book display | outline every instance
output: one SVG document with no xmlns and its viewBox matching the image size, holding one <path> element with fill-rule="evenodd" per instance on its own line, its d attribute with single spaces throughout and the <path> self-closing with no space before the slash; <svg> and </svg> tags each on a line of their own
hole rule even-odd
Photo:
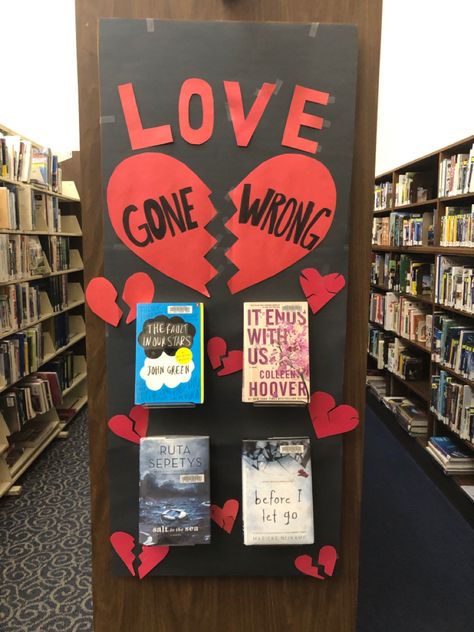
<svg viewBox="0 0 474 632">
<path fill-rule="evenodd" d="M 416 417 L 402 425 L 453 481 L 454 486 L 467 486 L 473 473 L 474 451 L 474 325 L 473 316 L 474 282 L 473 218 L 474 206 L 474 138 L 469 138 L 376 178 L 372 242 L 371 287 L 369 310 L 368 365 L 376 374 L 368 377 L 385 382 L 383 389 L 368 382 L 370 391 L 386 405 L 385 399 L 408 398 L 418 411 Z M 406 417 L 400 410 L 403 406 L 401 399 L 388 406 L 397 422 Z M 384 193 L 385 205 L 381 203 L 382 191 L 395 190 L 393 201 Z"/>
<path fill-rule="evenodd" d="M 107 323 L 107 389 L 112 571 L 117 575 L 144 573 L 141 563 L 128 562 L 123 550 L 134 541 L 142 548 L 138 561 L 156 555 L 147 575 L 223 575 L 312 576 L 305 563 L 306 556 L 337 555 L 341 506 L 342 434 L 357 428 L 360 413 L 343 399 L 343 367 L 346 326 L 347 232 L 349 184 L 354 106 L 356 31 L 351 27 L 320 24 L 315 44 L 301 25 L 166 22 L 160 25 L 160 36 L 143 41 L 141 20 L 102 20 L 100 27 L 100 64 L 102 121 L 101 132 L 104 201 L 104 275 L 92 278 L 85 291 L 90 311 Z M 145 109 L 171 113 L 177 97 L 179 122 L 151 128 L 137 123 Z M 319 91 L 313 69 L 314 55 L 332 41 L 334 69 L 320 67 L 328 93 Z M 235 57 L 246 58 L 253 84 L 263 86 L 256 94 L 236 71 Z M 312 102 L 322 110 L 331 107 L 331 127 L 321 127 L 323 118 L 304 113 L 301 107 Z M 50 244 L 51 257 L 60 268 L 73 253 L 58 242 Z M 278 100 L 272 96 L 277 84 L 267 83 L 275 65 L 285 61 Z M 178 72 L 171 73 L 155 66 L 163 56 L 176 55 Z M 240 48 L 238 32 L 254 37 L 252 52 Z M 290 66 L 280 39 L 298 45 Z M 302 124 L 313 128 L 313 142 L 298 135 Z M 315 152 L 322 133 L 331 152 Z M 218 68 L 209 56 L 217 45 L 222 55 Z M 183 47 L 191 31 L 198 49 Z M 226 161 L 216 160 L 216 150 L 225 151 Z M 346 131 L 346 142 L 341 145 L 339 126 Z M 122 45 L 126 41 L 138 43 L 138 49 Z M 274 131 L 283 124 L 283 139 Z"/>
<path fill-rule="evenodd" d="M 0 126 L 0 496 L 7 493 L 35 459 L 87 402 L 86 387 L 85 337 L 82 243 L 79 199 L 62 194 L 62 167 L 51 151 Z"/>
</svg>

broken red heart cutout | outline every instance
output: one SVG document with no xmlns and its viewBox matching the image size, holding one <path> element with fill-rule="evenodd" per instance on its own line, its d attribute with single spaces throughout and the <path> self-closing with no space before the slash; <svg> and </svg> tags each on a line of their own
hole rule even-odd
<svg viewBox="0 0 474 632">
<path fill-rule="evenodd" d="M 128 441 L 139 444 L 142 437 L 146 437 L 147 433 L 149 417 L 149 412 L 147 408 L 137 405 L 131 409 L 128 416 L 120 414 L 112 417 L 108 422 L 109 429 L 118 436 Z"/>
<path fill-rule="evenodd" d="M 88 284 L 85 294 L 87 303 L 91 311 L 107 323 L 116 327 L 119 323 L 123 314 L 122 310 L 117 303 L 118 294 L 116 289 L 112 283 L 105 277 L 95 277 Z M 131 308 L 125 322 L 128 324 L 136 319 L 136 307 L 138 303 L 149 303 L 153 301 L 155 290 L 153 281 L 147 273 L 137 272 L 128 277 L 125 283 L 122 295 L 123 300 Z"/>
<path fill-rule="evenodd" d="M 229 499 L 224 504 L 222 508 L 214 504 L 211 505 L 211 519 L 221 528 L 229 534 L 231 533 L 239 510 L 239 502 L 235 499 Z"/>
<path fill-rule="evenodd" d="M 137 558 L 134 553 L 135 543 L 135 538 L 126 532 L 118 531 L 110 535 L 110 543 L 129 571 L 133 576 L 137 576 L 133 564 Z M 141 580 L 152 570 L 165 559 L 169 552 L 169 546 L 164 546 L 160 545 L 154 546 L 148 546 L 142 545 L 142 550 L 138 557 L 140 564 L 138 567 L 138 576 Z"/>
<path fill-rule="evenodd" d="M 326 545 L 320 548 L 317 565 L 313 565 L 313 558 L 309 555 L 301 555 L 294 559 L 295 568 L 304 574 L 315 578 L 324 580 L 326 577 L 330 577 L 333 575 L 337 559 L 337 551 L 332 545 Z M 317 567 L 322 567 L 323 575 L 320 574 L 320 568 Z"/>
<path fill-rule="evenodd" d="M 109 180 L 107 188 L 107 205 L 111 223 L 119 239 L 135 254 L 147 263 L 167 276 L 209 297 L 206 284 L 218 273 L 205 257 L 217 240 L 206 230 L 206 226 L 217 213 L 209 198 L 210 190 L 200 178 L 184 163 L 168 155 L 155 152 L 147 152 L 127 157 L 116 167 Z"/>
<path fill-rule="evenodd" d="M 322 276 L 316 268 L 306 268 L 300 272 L 300 284 L 304 294 L 314 315 L 320 310 L 345 287 L 345 279 L 340 273 L 332 273 Z"/>
<path fill-rule="evenodd" d="M 353 407 L 347 404 L 343 404 L 336 406 L 334 398 L 327 392 L 319 391 L 312 394 L 310 402 L 308 406 L 311 419 L 316 434 L 319 439 L 348 432 L 356 428 L 359 422 L 359 415 L 357 410 Z"/>
<path fill-rule="evenodd" d="M 213 337 L 208 340 L 207 347 L 207 352 L 211 365 L 214 370 L 221 367 L 217 374 L 219 376 L 225 376 L 242 370 L 243 364 L 243 352 L 240 350 L 232 350 L 227 353 L 227 343 L 222 337 Z"/>
<path fill-rule="evenodd" d="M 229 280 L 228 285 L 232 294 L 272 277 L 302 259 L 321 243 L 330 229 L 334 216 L 336 204 L 336 187 L 331 174 L 325 165 L 312 157 L 295 154 L 282 154 L 264 161 L 245 177 L 229 194 L 237 210 L 225 226 L 238 238 L 225 255 L 238 267 L 238 272 Z"/>
</svg>

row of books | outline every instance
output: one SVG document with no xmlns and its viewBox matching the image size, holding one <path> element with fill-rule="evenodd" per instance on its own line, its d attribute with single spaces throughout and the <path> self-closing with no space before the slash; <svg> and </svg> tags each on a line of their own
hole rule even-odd
<svg viewBox="0 0 474 632">
<path fill-rule="evenodd" d="M 31 283 L 31 284 L 24 282 L 0 287 L 0 333 L 5 333 L 33 323 L 37 321 L 41 314 L 40 290 L 38 284 Z"/>
<path fill-rule="evenodd" d="M 474 329 L 472 325 L 469 321 L 463 321 L 458 318 L 453 318 L 449 315 L 440 312 L 433 315 L 433 360 L 443 364 L 465 378 L 470 379 L 474 379 Z"/>
<path fill-rule="evenodd" d="M 421 380 L 426 372 L 423 357 L 411 349 L 408 349 L 400 338 L 395 338 L 393 342 L 389 342 L 387 346 L 387 370 L 393 373 L 399 377 L 407 381 L 414 381 Z"/>
<path fill-rule="evenodd" d="M 392 206 L 392 184 L 391 180 L 386 182 L 379 183 L 374 186 L 374 210 L 384 210 Z"/>
<path fill-rule="evenodd" d="M 470 313 L 474 313 L 474 268 L 455 258 L 450 258 L 442 256 L 437 256 L 436 264 L 435 302 L 444 305 Z"/>
<path fill-rule="evenodd" d="M 431 263 L 414 258 L 404 254 L 384 253 L 386 254 L 373 253 L 371 267 L 371 284 L 383 286 L 386 289 L 422 297 L 431 298 L 433 291 L 435 266 Z"/>
<path fill-rule="evenodd" d="M 48 263 L 46 258 L 40 240 L 37 236 L 23 235 L 0 234 L 0 282 L 16 281 L 26 277 L 47 274 L 49 271 Z"/>
<path fill-rule="evenodd" d="M 434 215 L 433 211 L 427 211 L 423 213 L 392 212 L 388 217 L 374 217 L 372 229 L 372 244 L 377 245 L 403 247 L 404 246 L 428 246 L 434 244 Z"/>
<path fill-rule="evenodd" d="M 0 187 L 0 229 L 13 231 L 17 230 L 22 231 L 47 230 L 53 232 L 61 232 L 61 215 L 58 198 L 35 191 L 27 186 L 18 186 L 6 185 Z"/>
<path fill-rule="evenodd" d="M 472 388 L 468 385 L 459 382 L 445 371 L 440 369 L 439 375 L 432 375 L 430 406 L 431 410 L 437 417 L 440 420 L 461 438 L 474 443 L 474 398 Z"/>
<path fill-rule="evenodd" d="M 474 192 L 474 143 L 469 152 L 470 153 L 463 153 L 455 154 L 441 161 L 439 170 L 438 195 L 440 197 L 463 194 L 465 193 Z"/>
<path fill-rule="evenodd" d="M 395 190 L 395 206 L 400 206 L 428 200 L 432 198 L 432 184 L 434 180 L 434 174 L 430 172 L 407 172 L 404 174 L 399 174 Z"/>
<path fill-rule="evenodd" d="M 385 368 L 387 364 L 388 354 L 388 344 L 394 340 L 394 336 L 393 334 L 375 326 L 369 323 L 368 330 L 368 342 L 367 351 L 377 363 L 377 369 L 381 370 Z"/>
<path fill-rule="evenodd" d="M 387 292 L 383 304 L 384 311 L 383 318 L 383 325 L 385 330 L 393 332 L 409 340 L 426 346 L 430 345 L 432 336 L 432 315 L 426 306 L 422 304 L 391 292 Z"/>
<path fill-rule="evenodd" d="M 426 449 L 442 468 L 447 475 L 455 475 L 470 474 L 474 472 L 474 455 L 472 451 L 461 443 L 450 437 L 444 436 L 434 436 L 429 439 Z"/>
<path fill-rule="evenodd" d="M 60 192 L 62 180 L 62 172 L 57 155 L 53 154 L 50 148 L 42 148 L 35 146 L 28 140 L 24 139 L 17 135 L 4 134 L 0 133 L 0 176 L 21 182 L 30 183 Z"/>
<path fill-rule="evenodd" d="M 407 433 L 411 436 L 426 436 L 428 431 L 428 415 L 425 409 L 412 399 L 404 396 L 385 395 L 381 400 L 384 405 L 394 414 L 396 420 Z"/>
<path fill-rule="evenodd" d="M 474 203 L 470 207 L 466 206 L 460 207 L 446 207 L 444 215 L 441 216 L 440 229 L 440 246 L 470 247 L 474 247 Z"/>
<path fill-rule="evenodd" d="M 0 411 L 11 433 L 19 432 L 26 424 L 37 416 L 47 412 L 55 405 L 49 379 L 57 381 L 57 377 L 54 373 L 50 374 L 42 373 L 36 373 L 31 375 L 18 386 L 7 391 L 0 396 Z"/>
<path fill-rule="evenodd" d="M 52 273 L 69 269 L 70 265 L 70 241 L 68 237 L 63 237 L 52 236 L 41 238 L 44 251 L 48 260 Z"/>
</svg>

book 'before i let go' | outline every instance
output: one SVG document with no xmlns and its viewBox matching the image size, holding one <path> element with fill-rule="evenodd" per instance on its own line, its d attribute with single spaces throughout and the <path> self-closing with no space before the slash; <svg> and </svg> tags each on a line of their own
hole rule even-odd
<svg viewBox="0 0 474 632">
<path fill-rule="evenodd" d="M 202 403 L 204 399 L 203 358 L 203 303 L 150 303 L 137 305 L 136 336 L 135 404 L 151 407 L 180 406 L 192 405 Z"/>
<path fill-rule="evenodd" d="M 308 330 L 308 306 L 306 302 L 262 302 L 260 303 L 244 303 L 244 331 L 242 401 L 263 405 L 306 405 L 310 399 L 309 335 Z"/>
<path fill-rule="evenodd" d="M 312 544 L 314 540 L 313 507 L 310 444 L 309 438 L 273 438 L 261 440 L 244 440 L 242 446 L 242 488 L 244 545 L 283 545 Z"/>
<path fill-rule="evenodd" d="M 178 546 L 210 543 L 209 437 L 205 436 L 154 436 L 140 439 L 139 542 L 144 545 L 173 545 Z"/>
</svg>

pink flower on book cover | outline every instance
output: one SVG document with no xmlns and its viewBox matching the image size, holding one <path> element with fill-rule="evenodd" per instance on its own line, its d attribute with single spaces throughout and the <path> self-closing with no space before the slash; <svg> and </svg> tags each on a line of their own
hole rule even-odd
<svg viewBox="0 0 474 632">
<path fill-rule="evenodd" d="M 273 344 L 269 360 L 271 364 L 276 365 L 279 371 L 291 370 L 297 373 L 302 381 L 308 397 L 310 396 L 307 385 L 307 381 L 309 377 L 309 347 L 304 325 L 284 323 L 279 326 L 278 341 Z"/>
</svg>

